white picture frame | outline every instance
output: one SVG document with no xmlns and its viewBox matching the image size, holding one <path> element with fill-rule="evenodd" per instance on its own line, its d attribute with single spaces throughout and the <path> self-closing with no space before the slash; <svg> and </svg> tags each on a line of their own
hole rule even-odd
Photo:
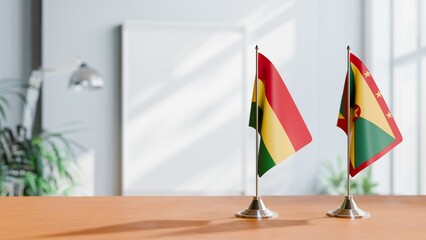
<svg viewBox="0 0 426 240">
<path fill-rule="evenodd" d="M 246 32 L 243 27 L 225 24 L 129 21 L 122 25 L 121 145 L 122 195 L 239 195 L 244 194 L 246 178 L 245 162 L 249 101 L 246 68 Z"/>
</svg>

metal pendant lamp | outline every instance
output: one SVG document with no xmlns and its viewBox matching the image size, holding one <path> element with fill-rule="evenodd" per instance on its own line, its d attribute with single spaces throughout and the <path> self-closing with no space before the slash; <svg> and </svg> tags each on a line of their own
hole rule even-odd
<svg viewBox="0 0 426 240">
<path fill-rule="evenodd" d="M 90 90 L 100 89 L 104 87 L 104 81 L 101 75 L 96 71 L 85 63 L 81 63 L 77 70 L 74 71 L 70 79 L 69 86 L 69 87 L 78 91 L 78 90 L 83 89 L 92 89 Z"/>
</svg>

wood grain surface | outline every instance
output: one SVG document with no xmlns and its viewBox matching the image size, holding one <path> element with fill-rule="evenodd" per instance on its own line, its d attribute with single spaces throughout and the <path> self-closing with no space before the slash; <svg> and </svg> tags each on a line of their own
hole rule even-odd
<svg viewBox="0 0 426 240">
<path fill-rule="evenodd" d="M 371 239 L 426 239 L 426 196 L 356 196 L 355 199 L 359 207 L 371 213 L 371 218 L 353 220 L 326 217 L 325 212 L 338 207 L 343 199 L 343 196 L 286 196 L 262 197 L 265 203 L 270 209 L 279 212 L 279 218 L 268 220 L 251 220 L 235 218 L 233 214 L 249 205 L 252 197 L 186 197 L 4 197 L 0 198 L 0 239 L 269 239 L 354 239 L 358 240 Z"/>
</svg>

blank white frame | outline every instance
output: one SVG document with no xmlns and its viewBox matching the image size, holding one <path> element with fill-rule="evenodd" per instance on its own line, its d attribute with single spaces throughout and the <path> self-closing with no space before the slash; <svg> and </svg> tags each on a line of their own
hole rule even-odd
<svg viewBox="0 0 426 240">
<path fill-rule="evenodd" d="M 122 103 L 121 120 L 121 142 L 122 152 L 121 156 L 122 170 L 122 180 L 121 189 L 122 195 L 213 195 L 230 195 L 243 194 L 245 187 L 245 170 L 246 138 L 244 128 L 248 128 L 245 123 L 247 110 L 244 102 L 247 97 L 245 93 L 247 88 L 245 80 L 247 79 L 246 74 L 246 56 L 245 52 L 246 48 L 246 31 L 244 27 L 233 25 L 209 23 L 187 23 L 165 22 L 133 21 L 126 21 L 122 27 L 122 72 L 121 99 Z M 241 36 L 241 45 L 239 49 L 242 58 L 241 61 L 242 66 L 240 72 L 241 80 L 239 84 L 241 91 L 238 95 L 240 95 L 241 106 L 240 119 L 238 123 L 241 129 L 241 135 L 237 137 L 240 139 L 240 163 L 239 176 L 238 184 L 233 191 L 223 191 L 219 188 L 212 191 L 189 191 L 185 190 L 165 191 L 160 191 L 156 192 L 150 191 L 135 191 L 129 188 L 128 174 L 129 164 L 129 160 L 132 156 L 129 153 L 131 141 L 129 143 L 129 99 L 126 97 L 129 96 L 129 81 L 131 81 L 127 68 L 131 61 L 129 58 L 129 52 L 134 50 L 129 48 L 129 38 L 131 38 L 131 30 L 143 31 L 151 28 L 161 29 L 168 31 L 173 31 L 173 29 L 187 29 L 195 32 L 208 30 L 221 32 L 228 31 Z"/>
</svg>

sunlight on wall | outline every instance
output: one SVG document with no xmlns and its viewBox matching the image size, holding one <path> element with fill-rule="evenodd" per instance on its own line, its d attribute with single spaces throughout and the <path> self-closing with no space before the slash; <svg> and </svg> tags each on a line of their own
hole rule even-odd
<svg viewBox="0 0 426 240">
<path fill-rule="evenodd" d="M 240 88 L 243 74 L 243 63 L 242 44 L 243 36 L 240 30 L 222 30 L 218 28 L 206 29 L 199 26 L 183 26 L 176 29 L 172 26 L 164 28 L 164 34 L 157 32 L 154 37 L 145 27 L 140 28 L 145 30 L 129 39 L 128 46 L 133 48 L 127 57 L 132 60 L 128 69 L 129 79 L 129 96 L 128 125 L 126 129 L 128 156 L 124 169 L 125 177 L 123 193 L 128 194 L 142 193 L 149 194 L 196 194 L 241 193 L 242 179 L 241 171 L 242 157 L 242 127 L 238 125 L 242 122 L 242 92 Z M 173 55 L 166 59 L 154 55 L 159 52 L 149 52 L 134 46 L 140 46 L 141 41 L 152 41 L 156 38 L 168 38 L 174 41 L 161 42 L 164 48 L 174 48 Z M 155 87 L 147 88 L 150 98 L 140 98 L 145 95 L 145 86 L 150 86 L 153 82 Z M 151 65 L 156 65 L 156 69 L 144 68 Z M 216 172 L 222 173 L 219 177 Z"/>
<path fill-rule="evenodd" d="M 199 193 L 210 194 L 239 194 L 252 191 L 253 175 L 246 177 L 253 169 L 252 149 L 248 142 L 254 142 L 254 132 L 247 126 L 248 110 L 251 100 L 253 81 L 254 58 L 246 59 L 253 56 L 255 51 L 247 46 L 261 45 L 261 52 L 268 56 L 279 69 L 290 62 L 294 55 L 296 46 L 295 37 L 296 20 L 290 17 L 294 1 L 285 1 L 285 5 L 274 2 L 263 5 L 241 21 L 247 23 L 246 27 L 227 25 L 207 25 L 201 29 L 197 24 L 161 26 L 142 25 L 143 30 L 138 33 L 133 28 L 127 30 L 137 38 L 127 40 L 132 49 L 126 52 L 132 61 L 128 62 L 127 72 L 129 77 L 128 124 L 125 137 L 128 157 L 125 161 L 123 190 L 124 194 L 195 194 Z M 291 79 L 295 72 L 290 68 L 284 73 Z M 277 182 L 273 174 L 269 178 L 269 182 Z M 167 56 L 155 56 L 167 52 L 174 53 Z M 138 50 L 139 45 L 152 47 Z M 270 185 L 266 179 L 266 192 Z M 292 178 L 292 174 L 287 173 L 287 178 Z M 159 178 L 160 173 L 168 177 Z M 142 66 L 150 66 L 147 70 Z"/>
<path fill-rule="evenodd" d="M 417 47 L 417 40 L 418 36 L 417 27 L 417 0 L 395 0 L 394 12 L 395 20 L 394 18 L 395 29 L 393 37 L 394 37 L 394 57 L 396 58 L 411 52 L 415 51 Z"/>
<path fill-rule="evenodd" d="M 395 166 L 394 170 L 395 178 L 400 180 L 395 182 L 395 194 L 416 194 L 417 190 L 417 171 L 412 171 L 416 168 L 418 156 L 417 142 L 418 130 L 415 126 L 417 126 L 418 117 L 417 94 L 417 67 L 415 63 L 411 63 L 396 68 L 395 73 L 394 88 L 397 89 L 394 94 L 394 106 L 393 113 L 399 128 L 404 138 L 403 143 L 394 151 L 395 161 Z"/>
<path fill-rule="evenodd" d="M 217 58 L 218 53 L 222 53 L 230 49 L 237 47 L 242 44 L 242 33 L 243 29 L 241 27 L 241 33 L 235 32 L 235 30 L 239 28 L 226 25 L 223 26 L 219 25 L 212 25 L 213 28 L 216 28 L 223 33 L 217 33 L 207 38 L 205 42 L 200 44 L 196 49 L 192 49 L 186 53 L 186 56 L 179 62 L 177 64 L 172 72 L 172 76 L 177 79 L 185 77 L 193 72 L 198 70 L 203 65 L 207 62 L 211 61 L 213 58 Z M 223 29 L 229 28 L 229 32 Z M 182 43 L 183 45 L 188 43 Z"/>
<path fill-rule="evenodd" d="M 78 181 L 76 182 L 76 186 L 74 190 L 72 195 L 83 196 L 95 196 L 95 153 L 93 149 L 89 149 L 84 152 L 80 154 L 77 158 L 78 167 L 77 176 Z"/>
<path fill-rule="evenodd" d="M 266 1 L 261 4 L 238 23 L 247 26 L 248 31 L 252 32 L 263 27 L 264 27 L 272 22 L 276 21 L 276 19 L 282 18 L 284 13 L 286 13 L 294 7 L 294 0 L 289 0 L 285 1 Z"/>
<path fill-rule="evenodd" d="M 268 53 L 268 58 L 273 59 L 276 66 L 280 68 L 280 67 L 284 66 L 294 59 L 294 55 L 296 50 L 296 40 L 295 35 L 296 23 L 295 19 L 291 19 L 283 23 L 280 26 L 275 28 L 259 38 L 259 43 L 262 47 L 263 51 Z M 288 68 L 288 70 L 282 73 L 287 75 L 290 70 L 292 69 Z M 284 81 L 291 81 L 292 77 Z M 272 51 L 271 46 L 275 46 Z"/>
<path fill-rule="evenodd" d="M 255 66 L 254 47 L 258 43 L 261 52 L 272 61 L 284 80 L 315 139 L 311 144 L 271 170 L 261 180 L 263 194 L 300 194 L 315 193 L 322 159 L 334 159 L 345 148 L 321 148 L 331 142 L 340 141 L 339 131 L 335 126 L 335 118 L 341 94 L 342 72 L 344 72 L 344 51 L 337 50 L 336 45 L 346 47 L 349 38 L 360 49 L 359 26 L 355 20 L 351 20 L 356 27 L 349 30 L 335 21 L 348 16 L 341 13 L 330 16 L 330 6 L 335 6 L 338 1 L 328 3 L 320 8 L 316 1 L 306 0 L 302 3 L 289 0 L 255 3 L 229 20 L 221 22 L 219 17 L 215 24 L 199 22 L 141 22 L 142 29 L 128 28 L 127 32 L 137 39 L 122 38 L 132 46 L 123 52 L 123 73 L 125 79 L 131 79 L 124 86 L 124 100 L 125 126 L 123 139 L 123 194 L 253 194 L 255 181 L 254 130 L 247 126 Z M 339 2 L 337 7 L 343 9 L 348 5 Z M 317 133 L 327 133 L 318 141 Z M 361 10 L 351 8 L 354 16 Z M 326 95 L 318 93 L 318 89 L 325 91 Z"/>
</svg>

